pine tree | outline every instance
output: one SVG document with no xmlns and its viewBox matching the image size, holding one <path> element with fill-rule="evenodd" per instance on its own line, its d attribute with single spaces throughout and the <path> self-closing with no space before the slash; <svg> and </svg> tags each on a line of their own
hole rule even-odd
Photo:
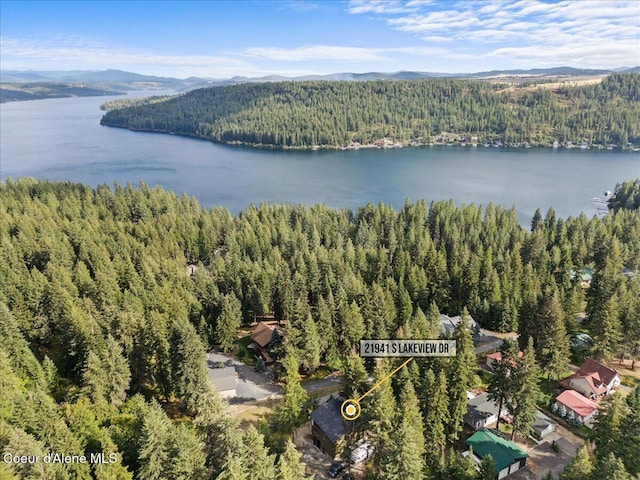
<svg viewBox="0 0 640 480">
<path fill-rule="evenodd" d="M 283 391 L 283 401 L 278 407 L 274 416 L 278 430 L 285 432 L 289 432 L 294 428 L 298 426 L 303 419 L 304 410 L 308 403 L 308 394 L 301 385 L 299 373 L 299 364 L 297 359 L 289 350 L 285 355 L 282 361 L 282 366 L 285 372 Z"/>
<path fill-rule="evenodd" d="M 480 468 L 478 474 L 478 480 L 495 480 L 498 475 L 493 457 L 491 455 L 487 455 L 481 460 Z"/>
<path fill-rule="evenodd" d="M 629 414 L 627 406 L 621 394 L 615 393 L 606 398 L 600 405 L 594 428 L 594 437 L 596 446 L 595 455 L 598 460 L 602 460 L 610 454 L 619 454 L 622 443 L 622 425 L 626 420 Z"/>
<path fill-rule="evenodd" d="M 206 459 L 203 451 L 203 447 L 193 431 L 184 424 L 179 424 L 172 429 L 169 451 L 168 477 L 177 480 L 204 480 L 208 478 L 207 472 L 205 464 Z"/>
<path fill-rule="evenodd" d="M 450 421 L 448 431 L 448 436 L 450 441 L 456 441 L 463 428 L 463 418 L 467 411 L 467 391 L 474 373 L 476 364 L 474 349 L 467 311 L 464 308 L 460 321 L 455 330 L 453 335 L 456 342 L 456 355 L 450 365 L 452 370 L 450 374 L 451 379 L 448 383 L 449 389 L 449 405 Z"/>
<path fill-rule="evenodd" d="M 166 478 L 169 467 L 170 461 L 169 443 L 172 435 L 172 426 L 169 420 L 160 406 L 157 402 L 153 401 L 150 406 L 143 420 L 141 435 L 141 448 L 139 454 L 140 470 L 137 476 L 142 480 L 161 480 Z"/>
<path fill-rule="evenodd" d="M 207 467 L 213 471 L 219 473 L 230 452 L 240 447 L 241 441 L 234 436 L 236 425 L 227 419 L 225 403 L 210 384 L 198 399 L 194 425 L 200 439 L 204 446 Z"/>
<path fill-rule="evenodd" d="M 248 480 L 254 476 L 252 476 L 253 472 L 250 472 L 245 462 L 247 460 L 242 456 L 232 454 L 228 455 L 221 472 L 216 478 L 216 480 Z"/>
<path fill-rule="evenodd" d="M 408 378 L 404 382 L 400 398 L 400 408 L 396 422 L 396 427 L 391 438 L 392 444 L 388 458 L 385 478 L 392 480 L 404 480 L 409 478 L 418 480 L 424 478 L 425 463 L 424 458 L 425 439 L 423 435 L 423 426 L 422 417 L 413 386 Z"/>
<path fill-rule="evenodd" d="M 630 474 L 638 476 L 640 473 L 640 386 L 637 386 L 629 395 L 626 399 L 629 411 L 626 419 L 621 426 L 621 439 L 618 451 L 621 458 Z"/>
<path fill-rule="evenodd" d="M 316 324 L 311 315 L 312 314 L 308 314 L 303 324 L 303 337 L 302 346 L 300 352 L 300 362 L 302 367 L 307 371 L 314 371 L 320 364 L 320 340 Z"/>
<path fill-rule="evenodd" d="M 352 352 L 344 358 L 344 363 L 342 381 L 342 391 L 346 399 L 347 398 L 358 398 L 368 390 L 368 374 L 365 367 L 363 359 L 359 354 Z"/>
<path fill-rule="evenodd" d="M 301 462 L 302 454 L 296 450 L 295 446 L 291 441 L 287 441 L 284 452 L 280 456 L 277 463 L 277 480 L 305 480 L 305 465 Z"/>
<path fill-rule="evenodd" d="M 436 378 L 432 370 L 427 370 L 424 375 L 422 409 L 424 416 L 424 437 L 428 464 L 431 466 L 435 465 L 443 455 L 447 440 L 446 433 L 446 428 L 449 423 L 449 416 L 447 390 L 447 379 L 444 371 L 440 370 Z"/>
<path fill-rule="evenodd" d="M 396 409 L 396 403 L 390 381 L 384 381 L 379 387 L 375 389 L 367 399 L 362 401 L 369 405 L 367 410 L 369 414 L 369 422 L 376 433 L 375 444 L 374 462 L 377 470 L 382 476 L 386 475 L 388 458 L 392 444 L 392 436 L 394 429 L 394 421 Z M 391 370 L 388 360 L 382 360 L 374 372 L 374 382 L 376 383 L 383 379 Z"/>
<path fill-rule="evenodd" d="M 365 327 L 363 318 L 360 309 L 354 300 L 350 305 L 343 305 L 340 309 L 340 315 L 341 319 L 339 339 L 343 353 L 347 353 L 365 334 Z"/>
<path fill-rule="evenodd" d="M 215 336 L 223 351 L 228 352 L 235 346 L 237 339 L 237 333 L 241 323 L 242 314 L 240 301 L 231 293 L 222 297 L 222 310 L 217 320 Z"/>
<path fill-rule="evenodd" d="M 591 480 L 634 480 L 632 476 L 626 471 L 623 461 L 613 453 L 610 453 L 606 456 L 601 458 L 597 458 L 591 476 Z"/>
<path fill-rule="evenodd" d="M 584 480 L 590 478 L 593 468 L 593 463 L 590 457 L 587 446 L 584 445 L 578 449 L 575 456 L 568 465 L 564 467 L 559 477 L 559 480 Z"/>
<path fill-rule="evenodd" d="M 517 359 L 514 373 L 516 389 L 511 401 L 510 410 L 514 417 L 512 440 L 517 432 L 524 438 L 531 434 L 537 408 L 537 403 L 540 397 L 540 389 L 538 384 L 539 368 L 536 362 L 533 343 L 533 339 L 530 338 L 527 346 L 522 357 Z"/>
<path fill-rule="evenodd" d="M 184 322 L 174 326 L 171 357 L 172 361 L 172 378 L 175 390 L 183 401 L 190 412 L 197 412 L 198 397 L 209 388 L 210 382 L 206 371 L 205 350 L 199 337 L 191 323 Z"/>
<path fill-rule="evenodd" d="M 501 358 L 493 363 L 493 369 L 494 373 L 489 382 L 487 389 L 489 399 L 498 403 L 498 411 L 502 412 L 505 407 L 509 404 L 517 389 L 516 376 L 515 371 L 517 367 L 518 351 L 517 343 L 506 338 L 503 342 L 500 348 Z M 500 414 L 499 414 L 496 427 L 499 431 L 500 419 Z"/>
<path fill-rule="evenodd" d="M 267 449 L 264 444 L 264 438 L 252 425 L 243 433 L 243 440 L 242 461 L 247 471 L 251 473 L 251 478 L 257 480 L 270 480 L 276 477 L 275 465 L 274 460 L 274 456 L 269 454 Z"/>
<path fill-rule="evenodd" d="M 592 331 L 595 343 L 594 349 L 596 357 L 602 360 L 609 360 L 618 352 L 623 339 L 618 309 L 618 296 L 614 293 L 606 302 L 602 309 L 598 310 L 595 316 L 591 318 L 592 324 Z"/>
<path fill-rule="evenodd" d="M 568 369 L 570 352 L 569 349 L 569 338 L 566 329 L 564 315 L 558 293 L 556 289 L 549 288 L 546 292 L 541 304 L 538 317 L 541 329 L 540 334 L 536 337 L 521 338 L 521 342 L 528 341 L 528 338 L 537 338 L 536 352 L 541 364 L 542 369 L 546 373 L 549 380 L 553 377 L 557 379 L 564 375 Z"/>
</svg>

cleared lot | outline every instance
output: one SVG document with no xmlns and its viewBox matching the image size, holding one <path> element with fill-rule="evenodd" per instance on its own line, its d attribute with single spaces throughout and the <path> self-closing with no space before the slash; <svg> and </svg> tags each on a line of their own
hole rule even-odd
<svg viewBox="0 0 640 480">
<path fill-rule="evenodd" d="M 556 479 L 560 472 L 573 458 L 577 449 L 584 444 L 584 441 L 562 426 L 558 424 L 555 436 L 552 434 L 549 439 L 535 446 L 531 443 L 525 445 L 518 441 L 517 444 L 524 448 L 530 456 L 527 462 L 527 468 L 508 477 L 509 479 L 518 480 L 536 480 L 540 479 L 550 470 Z M 559 448 L 559 452 L 555 452 L 551 446 L 551 442 L 554 438 Z"/>
</svg>

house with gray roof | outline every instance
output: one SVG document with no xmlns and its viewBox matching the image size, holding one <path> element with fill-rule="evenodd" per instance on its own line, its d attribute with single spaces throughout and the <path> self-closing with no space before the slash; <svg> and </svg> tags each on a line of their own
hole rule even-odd
<svg viewBox="0 0 640 480">
<path fill-rule="evenodd" d="M 440 314 L 440 336 L 446 338 L 451 338 L 456 328 L 461 322 L 461 316 L 450 317 L 444 314 Z M 481 335 L 481 330 L 478 324 L 471 315 L 468 315 L 469 323 L 474 340 Z"/>
<path fill-rule="evenodd" d="M 556 422 L 546 415 L 539 410 L 536 410 L 534 422 L 532 426 L 533 432 L 533 436 L 537 438 L 538 440 L 542 440 L 555 431 L 557 426 L 557 422 Z"/>
<path fill-rule="evenodd" d="M 478 430 L 492 426 L 496 424 L 498 419 L 498 405 L 495 401 L 489 400 L 489 393 L 484 393 L 468 400 L 467 405 L 467 412 L 464 416 L 464 422 L 476 430 Z M 501 414 L 501 418 L 508 414 L 507 409 L 503 407 Z"/>
<path fill-rule="evenodd" d="M 339 398 L 333 398 L 316 408 L 311 414 L 311 426 L 313 442 L 322 452 L 334 459 L 336 452 L 336 445 L 340 439 L 344 437 L 345 426 L 345 422 L 340 412 L 340 408 L 343 400 Z"/>
<path fill-rule="evenodd" d="M 237 394 L 236 389 L 237 389 L 238 377 L 235 367 L 229 367 L 208 369 L 208 372 L 210 379 L 214 386 L 217 392 L 219 392 L 222 397 L 226 399 L 236 397 Z"/>
</svg>

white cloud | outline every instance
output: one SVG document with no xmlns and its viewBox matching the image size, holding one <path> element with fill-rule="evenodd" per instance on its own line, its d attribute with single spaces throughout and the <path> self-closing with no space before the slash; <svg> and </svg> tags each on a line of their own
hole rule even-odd
<svg viewBox="0 0 640 480">
<path fill-rule="evenodd" d="M 243 50 L 242 54 L 246 56 L 264 58 L 274 60 L 289 61 L 327 60 L 340 61 L 376 61 L 385 59 L 379 50 L 366 48 L 342 46 L 316 45 L 308 45 L 291 49 L 272 47 L 256 47 Z"/>
<path fill-rule="evenodd" d="M 186 75 L 221 76 L 240 74 L 244 75 L 256 73 L 256 69 L 247 62 L 225 56 L 185 55 L 166 55 L 153 53 L 121 50 L 96 42 L 75 40 L 63 42 L 59 40 L 29 40 L 0 38 L 1 66 L 3 70 L 18 69 L 36 69 L 40 70 L 51 69 L 59 70 L 72 69 L 103 69 L 114 68 L 131 69 L 137 71 L 172 72 L 176 75 L 182 74 Z"/>
<path fill-rule="evenodd" d="M 448 53 L 446 49 L 423 46 L 416 46 L 381 48 L 367 48 L 343 46 L 310 45 L 291 49 L 272 47 L 258 47 L 246 49 L 241 53 L 246 56 L 263 58 L 271 60 L 300 62 L 312 60 L 319 61 L 346 61 L 350 62 L 383 61 L 391 60 L 391 55 L 398 54 L 426 56 L 433 55 L 442 55 Z"/>
<path fill-rule="evenodd" d="M 623 65 L 640 65 L 640 1 L 575 1 L 545 2 L 534 0 L 475 2 L 468 1 L 427 3 L 423 5 L 393 2 L 387 11 L 377 2 L 370 0 L 362 4 L 360 9 L 384 19 L 390 27 L 396 30 L 413 34 L 425 42 L 441 42 L 445 39 L 450 39 L 449 45 L 457 44 L 459 49 L 449 53 L 449 58 L 466 57 L 467 53 L 459 48 L 474 49 L 476 58 L 500 58 L 508 61 L 511 54 L 513 62 L 528 61 L 608 68 Z M 349 13 L 359 13 L 351 2 Z M 586 45 L 593 49 L 591 56 L 586 49 Z M 502 44 L 501 48 L 495 50 L 495 43 Z"/>
<path fill-rule="evenodd" d="M 389 14 L 406 13 L 415 11 L 420 7 L 426 5 L 430 2 L 416 0 L 408 2 L 403 2 L 399 0 L 351 0 L 347 11 L 352 14 L 374 13 L 375 14 Z"/>
</svg>

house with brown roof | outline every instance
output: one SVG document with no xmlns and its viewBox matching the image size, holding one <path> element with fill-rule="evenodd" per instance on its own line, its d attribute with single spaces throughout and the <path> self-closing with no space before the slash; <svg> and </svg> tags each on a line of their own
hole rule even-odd
<svg viewBox="0 0 640 480">
<path fill-rule="evenodd" d="M 597 400 L 615 391 L 620 385 L 620 376 L 616 371 L 601 364 L 592 359 L 587 358 L 578 371 L 574 374 L 560 381 L 559 384 L 562 388 L 574 390 L 580 393 L 584 396 L 592 400 Z"/>
<path fill-rule="evenodd" d="M 553 411 L 563 417 L 578 424 L 583 424 L 592 429 L 598 409 L 598 404 L 594 401 L 573 390 L 564 390 L 556 399 L 552 406 Z"/>
<path fill-rule="evenodd" d="M 273 363 L 273 354 L 272 350 L 282 341 L 283 335 L 282 329 L 276 324 L 263 322 L 259 322 L 251 335 L 251 345 L 254 350 L 264 361 L 268 365 Z"/>
<path fill-rule="evenodd" d="M 493 370 L 498 363 L 502 360 L 502 353 L 498 351 L 499 352 L 492 353 L 487 355 L 486 359 L 486 363 L 487 367 Z M 523 353 L 524 352 L 520 351 L 518 353 L 518 357 L 521 358 L 523 357 Z"/>
</svg>

